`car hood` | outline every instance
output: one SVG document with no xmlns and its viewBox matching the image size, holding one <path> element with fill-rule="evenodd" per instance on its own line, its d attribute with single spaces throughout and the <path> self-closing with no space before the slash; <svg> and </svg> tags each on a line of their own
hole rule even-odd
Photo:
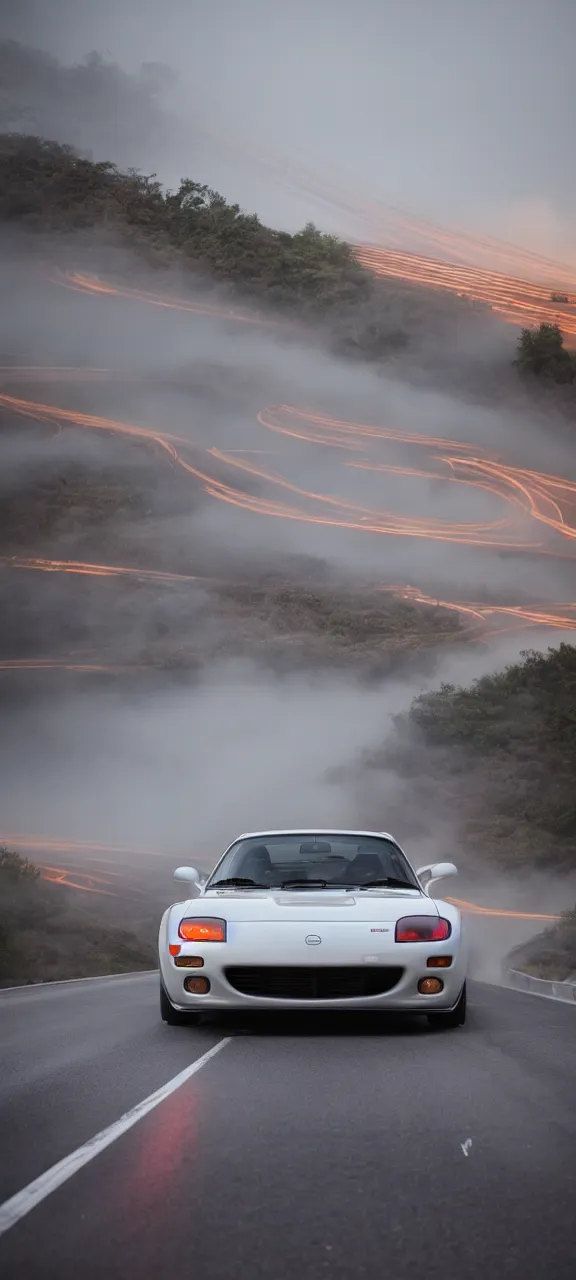
<svg viewBox="0 0 576 1280">
<path fill-rule="evenodd" d="M 179 906 L 183 915 L 222 917 L 229 921 L 281 921 L 312 920 L 371 921 L 378 920 L 393 922 L 409 914 L 438 916 L 438 902 L 417 890 L 404 892 L 378 891 L 349 892 L 313 891 L 258 891 L 211 890 Z"/>
</svg>

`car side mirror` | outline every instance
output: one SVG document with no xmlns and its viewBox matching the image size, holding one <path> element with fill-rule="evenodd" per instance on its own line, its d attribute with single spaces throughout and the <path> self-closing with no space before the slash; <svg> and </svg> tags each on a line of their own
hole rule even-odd
<svg viewBox="0 0 576 1280">
<path fill-rule="evenodd" d="M 188 866 L 179 866 L 174 872 L 174 879 L 178 882 L 186 882 L 199 885 L 201 880 L 200 873 L 196 868 Z"/>
<path fill-rule="evenodd" d="M 426 876 L 428 877 L 424 886 L 426 894 L 428 893 L 431 885 L 437 880 L 453 876 L 458 874 L 457 867 L 452 863 L 446 861 L 427 865 L 421 868 L 417 872 L 418 878 L 421 879 Z"/>
</svg>

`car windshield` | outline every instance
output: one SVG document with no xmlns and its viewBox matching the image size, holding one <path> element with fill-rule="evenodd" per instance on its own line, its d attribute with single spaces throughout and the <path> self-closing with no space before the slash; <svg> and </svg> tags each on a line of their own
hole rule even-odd
<svg viewBox="0 0 576 1280">
<path fill-rule="evenodd" d="M 369 887 L 376 884 L 392 888 L 419 888 L 414 874 L 402 852 L 393 842 L 382 837 L 339 834 L 290 834 L 244 838 L 232 845 L 205 887 L 226 886 L 249 889 L 255 886 L 270 888 L 288 887 L 305 888 Z"/>
</svg>

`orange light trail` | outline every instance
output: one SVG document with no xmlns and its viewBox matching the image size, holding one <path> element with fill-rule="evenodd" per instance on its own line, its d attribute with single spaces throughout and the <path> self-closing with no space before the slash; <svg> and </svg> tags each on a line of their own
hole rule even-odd
<svg viewBox="0 0 576 1280">
<path fill-rule="evenodd" d="M 456 261 L 467 265 L 493 268 L 495 264 L 509 272 L 540 280 L 550 289 L 576 292 L 576 270 L 574 266 L 493 236 L 454 226 L 442 226 L 387 201 L 368 197 L 359 192 L 358 180 L 349 173 L 327 168 L 324 160 L 321 173 L 316 162 L 305 164 L 302 158 L 279 152 L 276 139 L 270 146 L 262 139 L 255 141 L 237 132 L 224 132 L 212 126 L 201 130 L 214 151 L 214 143 L 237 159 L 239 153 L 266 173 L 268 180 L 272 176 L 282 184 L 316 197 L 323 203 L 362 222 L 371 245 L 389 249 L 407 250 L 408 242 L 423 253 L 450 253 Z"/>
<path fill-rule="evenodd" d="M 0 845 L 20 849 L 28 853 L 71 853 L 82 857 L 94 852 L 135 857 L 152 856 L 163 858 L 167 855 L 147 849 L 132 849 L 125 846 L 111 846 L 88 842 L 72 842 L 51 837 L 17 836 L 10 834 L 0 835 Z M 40 863 L 36 864 L 43 880 L 79 891 L 120 898 L 130 896 L 116 891 L 121 887 L 114 883 L 122 873 L 117 870 L 107 870 L 105 875 L 81 869 L 86 863 L 69 861 L 64 865 Z M 557 921 L 562 916 L 540 913 L 533 913 L 480 906 L 472 902 L 448 896 L 447 901 L 453 903 L 465 914 L 520 920 Z"/>
<path fill-rule="evenodd" d="M 112 379 L 120 378 L 132 381 L 136 379 L 137 375 L 128 374 L 118 370 L 90 367 L 48 366 L 0 366 L 0 377 L 12 384 L 16 382 L 35 383 L 58 382 L 108 382 Z"/>
<path fill-rule="evenodd" d="M 483 907 L 467 901 L 451 897 L 445 900 L 457 906 L 463 913 L 467 914 L 528 920 L 549 921 L 555 922 L 563 918 L 559 915 L 555 915 L 540 913 L 531 913 L 500 909 Z"/>
<path fill-rule="evenodd" d="M 287 405 L 270 406 L 258 413 L 258 423 L 272 433 L 362 456 L 344 460 L 344 466 L 418 479 L 458 483 L 485 491 L 505 504 L 505 513 L 497 520 L 459 523 L 435 518 L 403 517 L 386 510 L 363 505 L 338 496 L 306 490 L 284 476 L 235 453 L 212 448 L 203 452 L 210 461 L 277 491 L 278 497 L 248 491 L 219 479 L 207 465 L 189 461 L 183 454 L 199 450 L 185 438 L 113 419 L 28 400 L 1 393 L 0 405 L 26 418 L 57 425 L 68 424 L 130 437 L 165 452 L 173 466 L 180 467 L 201 483 L 206 494 L 235 507 L 269 517 L 383 535 L 423 539 L 468 546 L 524 551 L 566 558 L 572 552 L 560 550 L 561 540 L 571 546 L 576 538 L 576 482 L 554 475 L 516 467 L 493 455 L 480 455 L 475 445 L 446 438 L 404 432 L 394 428 L 341 420 Z M 573 602 L 556 606 L 493 606 L 444 601 L 443 606 L 473 617 L 492 628 L 494 617 L 506 621 L 505 630 L 532 624 L 568 630 L 576 629 Z M 141 568 L 13 556 L 0 558 L 0 567 L 103 577 L 127 577 L 161 583 L 185 583 L 202 580 L 193 575 Z M 365 459 L 366 448 L 376 448 L 385 443 L 402 449 L 413 446 L 426 456 L 425 465 L 411 466 Z M 421 603 L 438 604 L 418 592 L 411 597 Z M 542 531 L 538 540 L 531 537 L 528 531 L 533 523 Z M 542 540 L 546 532 L 559 540 L 557 547 Z"/>
<path fill-rule="evenodd" d="M 10 568 L 16 570 L 27 570 L 78 575 L 81 576 L 115 578 L 125 577 L 152 581 L 157 583 L 194 582 L 199 580 L 196 576 L 130 567 L 103 565 L 85 562 L 51 560 L 34 557 L 12 556 L 0 556 L 0 568 Z"/>
<path fill-rule="evenodd" d="M 71 872 L 63 868 L 52 867 L 42 864 L 37 864 L 41 879 L 54 884 L 58 884 L 78 891 L 117 898 L 121 898 L 124 896 L 102 886 L 109 882 L 101 878 L 75 871 Z M 101 885 L 95 884 L 97 880 L 101 880 Z"/>
<path fill-rule="evenodd" d="M 65 839 L 7 832 L 0 835 L 0 846 L 18 850 L 27 855 L 53 856 L 59 864 L 40 862 L 36 863 L 42 879 L 73 889 L 117 898 L 136 897 L 141 894 L 141 890 L 129 890 L 118 892 L 121 886 L 115 883 L 124 872 L 110 868 L 118 866 L 118 859 L 139 859 L 143 857 L 163 858 L 167 856 L 158 851 L 119 845 L 108 845 L 85 841 L 73 842 Z M 102 864 L 98 871 L 105 867 L 104 875 L 85 869 L 87 861 Z M 62 860 L 60 855 L 67 855 L 67 861 Z"/>
<path fill-rule="evenodd" d="M 412 434 L 393 429 L 338 420 L 285 405 L 270 406 L 258 415 L 259 422 L 272 431 L 317 444 L 356 451 L 363 442 L 391 441 L 401 446 L 414 445 L 433 453 L 434 460 L 442 465 L 435 470 L 361 461 L 349 462 L 345 465 L 372 471 L 459 482 L 487 490 L 531 519 L 548 527 L 569 540 L 576 540 L 576 527 L 567 520 L 560 505 L 561 497 L 566 507 L 576 509 L 576 482 L 559 477 L 511 466 L 494 457 L 477 455 L 475 445 L 444 438 Z M 493 521 L 482 525 L 398 520 L 396 527 L 370 528 L 376 532 L 393 532 L 473 545 L 515 546 L 539 550 L 542 544 L 528 541 L 522 531 L 511 541 L 501 541 L 500 530 L 510 521 Z M 373 514 L 351 504 L 341 504 L 366 515 Z M 319 500 L 332 503 L 338 500 L 312 495 Z M 249 464 L 238 462 L 238 466 L 249 469 Z M 487 538 L 492 530 L 495 536 Z"/>
<path fill-rule="evenodd" d="M 160 857 L 164 856 L 161 851 L 120 844 L 105 844 L 86 841 L 74 841 L 64 838 L 27 833 L 0 832 L 0 846 L 12 847 L 33 853 L 69 853 L 82 856 L 89 854 L 101 854 L 113 858 L 117 855 L 140 857 Z"/>
<path fill-rule="evenodd" d="M 488 269 L 465 266 L 409 252 L 363 244 L 354 246 L 354 254 L 359 264 L 374 275 L 397 279 L 426 288 L 448 291 L 486 305 L 508 323 L 528 327 L 545 322 L 558 324 L 568 340 L 576 339 L 576 278 L 566 302 L 552 301 L 552 288 Z M 97 277 L 70 272 L 53 275 L 52 282 L 69 289 L 93 296 L 114 297 L 176 311 L 264 328 L 291 328 L 287 322 L 206 304 L 199 304 L 169 295 L 156 294 L 101 280 Z M 91 375 L 93 381 L 105 380 L 106 370 L 92 370 Z M 62 369 L 60 373 L 70 381 L 74 381 L 74 371 Z"/>
<path fill-rule="evenodd" d="M 551 612 L 541 605 L 525 606 L 488 605 L 481 603 L 466 602 L 456 603 L 431 596 L 412 586 L 393 586 L 380 586 L 378 590 L 389 593 L 399 599 L 436 608 L 441 608 L 457 612 L 470 630 L 478 629 L 493 635 L 532 626 L 543 626 L 558 630 L 576 630 L 576 601 L 560 603 L 554 606 L 559 612 Z M 502 619 L 510 619 L 509 625 L 504 627 L 493 627 L 492 621 Z"/>
<path fill-rule="evenodd" d="M 172 465 L 181 467 L 201 482 L 206 493 L 222 501 L 261 514 L 370 532 L 457 542 L 461 544 L 541 550 L 540 544 L 527 542 L 519 530 L 513 541 L 501 541 L 502 530 L 511 529 L 518 512 L 570 540 L 576 539 L 576 528 L 566 520 L 565 507 L 576 508 L 576 483 L 563 478 L 511 466 L 494 457 L 481 456 L 472 444 L 339 420 L 284 405 L 268 407 L 257 416 L 265 429 L 311 443 L 352 452 L 383 441 L 435 451 L 433 461 L 441 470 L 430 469 L 430 462 L 417 468 L 359 458 L 343 465 L 415 478 L 435 479 L 471 485 L 503 500 L 514 510 L 499 521 L 471 524 L 403 518 L 328 495 L 307 491 L 274 473 L 214 448 L 208 451 L 213 460 L 291 493 L 298 501 L 331 509 L 323 514 L 251 494 L 227 484 L 186 460 L 181 450 L 194 448 L 186 439 L 128 423 L 1 394 L 0 406 L 29 419 L 61 426 L 67 424 L 136 438 L 167 453 Z M 510 619 L 509 628 L 536 624 L 576 631 L 576 602 L 554 606 L 563 613 L 550 613 L 543 607 L 502 606 L 440 601 L 413 587 L 379 587 L 405 600 L 456 611 L 473 626 L 486 628 L 494 617 Z M 393 274 L 407 258 L 401 270 L 418 272 L 418 260 L 428 273 L 428 283 L 465 292 L 466 288 L 487 291 L 479 300 L 488 301 L 508 317 L 510 278 L 485 272 L 455 274 L 455 267 L 410 255 L 389 255 L 372 260 L 382 274 Z M 122 297 L 152 305 L 253 324 L 268 324 L 259 318 L 105 284 L 93 277 L 74 274 L 55 278 L 60 285 L 86 294 Z M 0 558 L 0 566 L 103 577 L 137 577 L 163 583 L 199 581 L 196 576 L 154 570 L 17 556 Z M 0 838 L 8 846 L 43 854 L 104 855 L 101 861 L 119 856 L 159 856 L 155 851 L 8 834 Z M 110 886 L 114 872 L 105 877 L 67 867 L 40 864 L 40 873 L 46 879 L 78 891 L 120 897 Z M 96 369 L 21 367 L 0 369 L 12 381 L 108 381 L 112 371 Z M 0 661 L 0 670 L 111 670 L 98 664 L 41 659 Z M 558 920 L 557 916 L 482 907 L 464 900 L 450 899 L 464 911 L 476 915 L 531 920 Z M 544 291 L 531 286 L 530 305 L 544 307 Z M 372 254 L 385 251 L 365 249 Z"/>
<path fill-rule="evenodd" d="M 51 282 L 74 291 L 95 296 L 112 296 L 143 303 L 165 309 L 178 311 L 205 317 L 234 322 L 260 327 L 280 326 L 281 322 L 263 318 L 255 314 L 247 314 L 223 307 L 196 303 L 186 299 L 163 295 L 105 282 L 94 276 L 77 272 L 57 272 L 51 278 Z"/>
<path fill-rule="evenodd" d="M 411 253 L 405 253 L 373 246 L 355 247 L 356 260 L 364 267 L 377 276 L 394 278 L 428 288 L 443 289 L 487 305 L 507 322 L 526 327 L 547 323 L 557 324 L 568 338 L 576 338 L 576 291 L 563 303 L 552 301 L 550 288 L 493 271 L 461 266 Z"/>
<path fill-rule="evenodd" d="M 457 228 L 446 228 L 385 202 L 358 195 L 358 183 L 349 176 L 323 173 L 295 158 L 278 154 L 277 148 L 233 134 L 204 130 L 210 140 L 237 156 L 239 152 L 283 185 L 298 189 L 363 225 L 369 242 L 359 235 L 353 247 L 358 263 L 374 274 L 398 279 L 429 288 L 447 290 L 487 305 L 509 324 L 528 326 L 547 322 L 559 324 L 571 346 L 576 335 L 576 267 L 499 239 Z M 553 302 L 552 293 L 564 295 L 567 301 Z"/>
</svg>

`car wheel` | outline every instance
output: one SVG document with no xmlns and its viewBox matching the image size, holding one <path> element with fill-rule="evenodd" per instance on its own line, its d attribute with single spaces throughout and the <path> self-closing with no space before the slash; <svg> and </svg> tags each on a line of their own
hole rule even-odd
<svg viewBox="0 0 576 1280">
<path fill-rule="evenodd" d="M 192 1025 L 198 1023 L 200 1017 L 200 1013 L 188 1013 L 175 1009 L 168 997 L 162 982 L 160 985 L 160 1010 L 162 1020 L 169 1025 Z"/>
<path fill-rule="evenodd" d="M 429 1026 L 439 1029 L 455 1028 L 464 1025 L 466 1018 L 466 984 L 465 982 L 456 1006 L 448 1012 L 439 1012 L 427 1014 Z"/>
</svg>

